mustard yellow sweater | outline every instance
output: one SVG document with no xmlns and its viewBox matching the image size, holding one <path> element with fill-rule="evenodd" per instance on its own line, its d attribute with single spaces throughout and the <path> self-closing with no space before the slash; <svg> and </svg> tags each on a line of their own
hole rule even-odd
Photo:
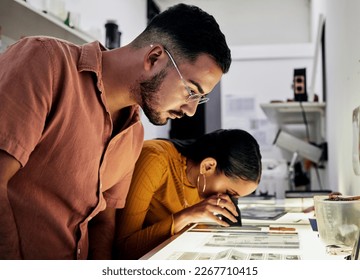
<svg viewBox="0 0 360 280">
<path fill-rule="evenodd" d="M 141 154 L 136 164 L 129 192 L 127 198 L 125 208 L 117 210 L 116 222 L 117 228 L 115 238 L 115 257 L 121 259 L 138 259 L 144 255 L 169 237 L 174 234 L 173 230 L 173 214 L 183 209 L 186 201 L 190 205 L 198 203 L 200 199 L 196 186 L 191 186 L 186 176 L 186 158 L 179 153 L 171 142 L 163 140 L 146 140 L 144 144 Z"/>
</svg>

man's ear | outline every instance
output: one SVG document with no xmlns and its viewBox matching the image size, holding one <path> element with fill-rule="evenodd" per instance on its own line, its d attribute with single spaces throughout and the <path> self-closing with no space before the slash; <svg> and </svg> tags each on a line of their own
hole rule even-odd
<svg viewBox="0 0 360 280">
<path fill-rule="evenodd" d="M 211 175 L 211 174 L 215 173 L 217 164 L 217 162 L 214 158 L 210 157 L 203 159 L 201 163 L 200 164 L 200 172 L 203 174 L 207 174 Z"/>
<path fill-rule="evenodd" d="M 152 67 L 156 66 L 156 65 L 159 61 L 165 54 L 164 48 L 160 45 L 150 45 L 150 49 L 146 54 L 144 60 L 144 64 L 145 70 L 151 70 Z"/>
</svg>

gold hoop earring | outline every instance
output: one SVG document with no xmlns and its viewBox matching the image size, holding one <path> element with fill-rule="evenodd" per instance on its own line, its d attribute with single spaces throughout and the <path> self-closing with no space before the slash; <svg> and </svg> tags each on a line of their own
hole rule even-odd
<svg viewBox="0 0 360 280">
<path fill-rule="evenodd" d="M 202 193 L 204 193 L 206 188 L 206 176 L 204 174 L 200 173 L 197 178 L 197 186 L 198 190 L 200 186 L 199 187 L 200 183 L 200 175 L 204 176 L 203 177 L 203 184 Z"/>
</svg>

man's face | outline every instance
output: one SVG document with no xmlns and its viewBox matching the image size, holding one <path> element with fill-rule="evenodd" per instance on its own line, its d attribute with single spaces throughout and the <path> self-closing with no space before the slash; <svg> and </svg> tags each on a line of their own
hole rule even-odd
<svg viewBox="0 0 360 280">
<path fill-rule="evenodd" d="M 141 97 L 139 103 L 150 122 L 155 125 L 163 125 L 167 123 L 168 119 L 182 118 L 184 115 L 191 116 L 195 114 L 198 103 L 197 101 L 188 102 L 189 93 L 186 88 L 187 86 L 193 93 L 206 94 L 210 92 L 220 80 L 222 74 L 221 70 L 209 56 L 205 55 L 200 55 L 198 59 L 193 63 L 184 63 L 178 66 L 184 79 L 181 79 L 176 69 L 170 64 L 159 72 L 147 79 L 143 79 L 136 84 L 132 89 L 134 94 Z M 133 91 L 138 91 L 138 95 Z"/>
</svg>

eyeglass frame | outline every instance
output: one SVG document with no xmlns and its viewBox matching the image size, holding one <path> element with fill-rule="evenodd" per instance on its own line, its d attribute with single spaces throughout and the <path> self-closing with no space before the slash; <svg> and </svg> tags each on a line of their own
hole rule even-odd
<svg viewBox="0 0 360 280">
<path fill-rule="evenodd" d="M 206 93 L 205 95 L 200 93 L 193 93 L 191 89 L 187 84 L 186 81 L 183 77 L 174 59 L 168 50 L 164 48 L 164 50 L 167 54 L 169 57 L 175 68 L 189 95 L 186 101 L 189 102 L 198 102 L 198 104 L 202 104 L 208 102 L 209 100 Z"/>
</svg>

